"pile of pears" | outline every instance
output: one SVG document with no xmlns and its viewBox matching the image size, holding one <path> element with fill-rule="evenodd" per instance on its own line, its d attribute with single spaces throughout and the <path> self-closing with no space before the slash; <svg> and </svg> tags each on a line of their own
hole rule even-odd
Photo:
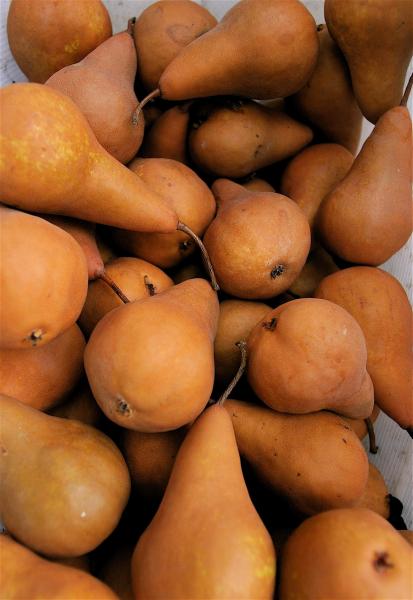
<svg viewBox="0 0 413 600">
<path fill-rule="evenodd" d="M 141 12 L 129 1 L 130 20 L 113 36 L 110 15 L 100 0 L 11 0 L 7 19 L 8 45 L 28 81 L 0 89 L 1 256 L 0 335 L 1 473 L 0 597 L 5 600 L 272 600 L 406 600 L 413 597 L 413 537 L 391 515 L 390 492 L 361 441 L 369 435 L 370 452 L 387 452 L 385 439 L 377 450 L 373 424 L 381 410 L 412 436 L 412 310 L 403 286 L 380 266 L 404 246 L 412 231 L 412 124 L 407 105 L 413 79 L 407 72 L 413 49 L 413 6 L 410 0 L 324 0 L 325 23 L 318 24 L 300 0 L 243 0 L 229 3 L 221 22 L 194 0 L 159 0 Z M 363 117 L 375 126 L 358 153 Z"/>
</svg>

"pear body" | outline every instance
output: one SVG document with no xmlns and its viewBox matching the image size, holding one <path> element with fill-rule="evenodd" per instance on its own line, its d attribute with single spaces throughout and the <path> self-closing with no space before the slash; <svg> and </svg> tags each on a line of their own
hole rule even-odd
<svg viewBox="0 0 413 600">
<path fill-rule="evenodd" d="M 101 0 L 88 0 L 74 4 L 69 0 L 59 0 L 55 2 L 48 0 L 11 0 L 7 21 L 7 32 L 10 49 L 18 65 L 30 81 L 44 83 L 51 75 L 67 65 L 75 64 L 112 35 L 112 28 L 109 14 Z"/>
<path fill-rule="evenodd" d="M 3 202 L 25 210 L 71 216 L 89 221 L 145 231 L 174 231 L 177 225 L 177 217 L 159 197 L 145 186 L 139 178 L 105 151 L 97 141 L 85 117 L 71 99 L 48 86 L 31 83 L 18 83 L 3 88 L 0 92 L 1 128 L 2 142 L 0 148 Z"/>
<path fill-rule="evenodd" d="M 330 33 L 344 55 L 351 73 L 352 85 L 357 102 L 364 116 L 373 124 L 388 110 L 398 105 L 402 97 L 405 76 L 413 50 L 413 16 L 410 3 L 403 0 L 395 0 L 387 5 L 387 9 L 383 11 L 383 3 L 379 0 L 369 0 L 363 4 L 362 11 L 358 0 L 326 0 L 324 8 L 325 18 Z"/>
<path fill-rule="evenodd" d="M 228 11 L 218 25 L 186 46 L 164 70 L 158 82 L 162 97 L 169 100 L 175 100 L 222 95 L 236 95 L 259 99 L 268 99 L 284 97 L 298 91 L 306 82 L 315 66 L 318 52 L 318 41 L 314 19 L 305 7 L 296 0 L 241 0 Z"/>
<path fill-rule="evenodd" d="M 272 542 L 249 497 L 242 473 L 233 428 L 229 417 L 224 408 L 215 405 L 200 416 L 192 426 L 180 449 L 162 502 L 153 520 L 138 542 L 132 560 L 132 578 L 135 597 L 164 598 L 167 589 L 169 598 L 194 600 L 206 598 L 219 600 L 228 599 L 271 599 L 273 595 L 275 570 L 275 557 Z M 168 551 L 173 543 L 174 552 Z"/>
<path fill-rule="evenodd" d="M 62 404 L 58 405 L 49 412 L 51 415 L 66 419 L 71 419 L 76 420 L 101 430 L 102 421 L 104 417 L 102 412 L 98 406 L 88 386 L 83 384 L 81 387 L 71 394 L 69 398 Z"/>
<path fill-rule="evenodd" d="M 129 474 L 122 455 L 110 438 L 98 431 L 80 422 L 50 416 L 5 396 L 1 396 L 2 431 L 2 451 L 1 468 L 2 490 L 1 494 L 2 520 L 7 530 L 17 539 L 32 549 L 48 556 L 63 557 L 76 556 L 87 553 L 98 546 L 116 527 L 129 496 L 130 486 Z"/>
<path fill-rule="evenodd" d="M 250 191 L 272 192 L 276 192 L 275 188 L 269 183 L 263 179 L 255 177 L 252 177 L 250 180 L 242 184 L 244 188 Z"/>
<path fill-rule="evenodd" d="M 411 189 L 412 181 L 412 122 L 406 107 L 396 107 L 386 112 L 378 121 L 375 128 L 366 141 L 347 175 L 324 199 L 319 211 L 318 220 L 318 230 L 324 244 L 337 255 L 350 262 L 377 266 L 386 261 L 406 243 L 412 231 L 413 221 L 413 210 Z"/>
<path fill-rule="evenodd" d="M 94 397 L 108 418 L 126 428 L 150 432 L 172 430 L 190 422 L 200 413 L 209 400 L 214 378 L 213 343 L 216 332 L 219 308 L 216 294 L 204 279 L 193 279 L 146 299 L 125 305 L 107 314 L 98 324 L 94 330 L 85 350 L 85 369 Z"/>
<path fill-rule="evenodd" d="M 250 463 L 256 473 L 267 485 L 288 498 L 291 503 L 304 514 L 312 514 L 334 508 L 350 506 L 357 504 L 365 492 L 368 477 L 368 459 L 363 447 L 356 435 L 339 416 L 325 411 L 304 415 L 287 415 L 259 406 L 235 400 L 227 400 L 225 406 L 232 419 L 240 454 Z"/>
<path fill-rule="evenodd" d="M 288 290 L 300 298 L 312 297 L 315 290 L 319 283 L 328 275 L 339 270 L 331 255 L 320 245 L 314 244 L 309 254 L 306 262 L 299 275 Z"/>
<path fill-rule="evenodd" d="M 133 119 L 134 112 L 139 102 L 134 91 L 134 83 L 137 66 L 136 52 L 132 36 L 127 32 L 121 32 L 110 38 L 89 54 L 79 63 L 63 68 L 47 80 L 46 84 L 70 97 L 84 114 L 98 141 L 112 156 L 122 163 L 127 163 L 135 156 L 142 142 L 144 129 L 144 119 Z"/>
<path fill-rule="evenodd" d="M 74 324 L 79 315 L 86 297 L 88 276 L 86 261 L 80 246 L 68 233 L 38 217 L 4 207 L 0 207 L 0 224 L 2 240 L 1 279 L 1 347 L 11 349 L 31 348 L 49 342 Z"/>
<path fill-rule="evenodd" d="M 189 161 L 187 153 L 187 136 L 189 120 L 189 113 L 187 104 L 175 106 L 167 110 L 158 117 L 145 135 L 144 142 L 139 154 L 145 158 L 162 158 L 175 160 L 187 164 Z"/>
<path fill-rule="evenodd" d="M 413 427 L 412 391 L 413 387 L 412 360 L 412 310 L 407 296 L 401 284 L 391 275 L 379 269 L 371 267 L 351 267 L 328 276 L 320 284 L 314 293 L 316 297 L 327 299 L 343 307 L 356 319 L 364 333 L 367 349 L 367 369 L 373 381 L 376 404 L 403 428 Z"/>
<path fill-rule="evenodd" d="M 309 251 L 310 243 L 310 230 L 306 217 L 293 201 L 280 194 L 273 193 L 251 192 L 229 180 L 222 179 L 216 181 L 212 188 L 218 204 L 217 215 L 208 228 L 204 237 L 204 243 L 213 265 L 218 282 L 222 290 L 241 299 L 262 299 L 274 297 L 289 288 L 303 267 Z"/>
<path fill-rule="evenodd" d="M 129 544 L 116 545 L 110 556 L 99 570 L 98 574 L 99 578 L 117 594 L 121 600 L 134 600 L 131 578 L 130 565 L 133 549 L 133 545 Z"/>
<path fill-rule="evenodd" d="M 280 596 L 283 600 L 325 598 L 333 600 L 349 600 L 349 598 L 369 598 L 369 600 L 404 600 L 412 597 L 413 587 L 411 569 L 413 558 L 413 549 L 385 519 L 368 509 L 349 508 L 327 511 L 312 517 L 303 522 L 289 538 L 283 550 L 280 584 Z"/>
<path fill-rule="evenodd" d="M 375 512 L 387 520 L 390 516 L 390 499 L 389 492 L 383 477 L 378 468 L 371 463 L 369 463 L 369 472 L 366 489 L 358 505 L 359 508 L 364 508 Z"/>
</svg>

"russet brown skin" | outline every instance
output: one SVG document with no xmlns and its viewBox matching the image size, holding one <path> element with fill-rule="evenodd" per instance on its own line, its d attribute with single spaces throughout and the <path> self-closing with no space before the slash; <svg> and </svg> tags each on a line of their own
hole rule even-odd
<svg viewBox="0 0 413 600">
<path fill-rule="evenodd" d="M 407 296 L 401 284 L 391 275 L 379 269 L 371 267 L 352 267 L 331 275 L 324 279 L 315 291 L 315 296 L 335 302 L 347 310 L 358 322 L 365 336 L 367 348 L 367 368 L 373 382 L 376 402 L 381 409 L 398 423 L 403 428 L 413 427 L 412 385 L 413 381 L 412 370 L 412 310 Z"/>
<path fill-rule="evenodd" d="M 298 510 L 305 514 L 312 514 L 333 508 L 351 506 L 358 503 L 365 491 L 368 475 L 368 462 L 365 450 L 354 432 L 339 416 L 326 411 L 302 415 L 289 415 L 276 412 L 267 408 L 235 400 L 226 400 L 225 407 L 232 419 L 238 446 L 240 453 L 251 465 L 261 480 L 277 492 L 287 497 Z"/>
<path fill-rule="evenodd" d="M 160 269 L 144 260 L 132 257 L 119 257 L 106 264 L 105 269 L 106 274 L 115 282 L 130 302 L 142 299 L 165 290 L 173 285 L 173 280 Z M 78 322 L 85 334 L 90 335 L 96 325 L 104 315 L 114 309 L 123 305 L 123 301 L 109 285 L 101 279 L 89 283 L 87 296 Z"/>
<path fill-rule="evenodd" d="M 127 32 L 122 32 L 108 39 L 79 63 L 63 68 L 47 80 L 46 84 L 70 97 L 80 109 L 87 119 L 99 143 L 114 157 L 122 163 L 127 163 L 135 156 L 143 140 L 144 118 L 134 119 L 134 112 L 139 102 L 134 91 L 134 84 L 137 66 L 136 50 L 132 36 Z"/>
<path fill-rule="evenodd" d="M 48 343 L 39 347 L 15 350 L 5 349 L 0 351 L 0 390 L 2 394 L 15 398 L 28 405 L 40 410 L 47 410 L 62 402 L 79 380 L 83 372 L 83 356 L 85 345 L 85 338 L 77 325 L 73 324 L 72 326 Z"/>
<path fill-rule="evenodd" d="M 306 262 L 299 275 L 288 290 L 298 297 L 311 297 L 314 291 L 323 278 L 330 274 L 339 270 L 333 259 L 323 247 L 315 243 L 309 254 Z"/>
<path fill-rule="evenodd" d="M 352 85 L 357 102 L 366 118 L 374 124 L 388 110 L 398 105 L 403 94 L 404 80 L 413 50 L 413 15 L 410 2 L 403 0 L 394 0 L 390 3 L 386 3 L 387 10 L 383 10 L 383 2 L 379 0 L 368 0 L 360 7 L 359 0 L 325 0 L 325 18 L 330 33 L 343 53 L 351 73 Z"/>
<path fill-rule="evenodd" d="M 294 108 L 303 119 L 307 120 L 323 134 L 327 140 L 342 145 L 352 153 L 356 152 L 360 138 L 362 122 L 362 114 L 355 99 L 347 66 L 339 49 L 331 37 L 325 24 L 317 26 L 320 49 L 317 64 L 310 78 L 302 89 L 288 99 Z"/>
<path fill-rule="evenodd" d="M 162 158 L 175 160 L 187 164 L 189 161 L 187 151 L 187 136 L 189 120 L 189 113 L 187 104 L 175 106 L 167 110 L 158 117 L 145 135 L 144 142 L 140 151 L 139 155 L 145 158 Z"/>
<path fill-rule="evenodd" d="M 0 146 L 0 175 L 2 179 L 2 201 L 24 210 L 64 215 L 95 222 L 143 231 L 175 231 L 178 223 L 177 216 L 158 195 L 153 192 L 132 172 L 106 152 L 96 139 L 85 117 L 71 99 L 48 86 L 31 83 L 16 83 L 0 90 L 0 101 L 2 142 Z"/>
<path fill-rule="evenodd" d="M 373 511 L 380 515 L 385 519 L 390 518 L 390 501 L 389 492 L 381 472 L 371 463 L 369 463 L 369 472 L 366 489 L 360 501 L 357 506 L 360 508 L 365 508 Z"/>
<path fill-rule="evenodd" d="M 128 166 L 147 186 L 161 197 L 164 201 L 178 216 L 179 220 L 192 229 L 198 236 L 202 236 L 215 215 L 216 205 L 213 194 L 201 178 L 191 169 L 178 161 L 167 159 L 145 159 L 137 158 Z M 195 250 L 195 244 L 186 233 L 179 231 L 168 234 L 145 233 L 120 230 L 114 230 L 112 237 L 119 246 L 127 253 L 144 259 L 161 268 L 169 268 L 175 266 Z"/>
<path fill-rule="evenodd" d="M 33 82 L 44 83 L 51 75 L 64 67 L 78 62 L 112 35 L 112 28 L 109 14 L 101 0 L 84 0 L 74 3 L 70 0 L 11 0 L 7 22 L 7 31 L 10 48 L 17 63 L 29 80 Z"/>
<path fill-rule="evenodd" d="M 363 440 L 368 433 L 367 425 L 364 419 L 354 419 L 342 416 L 341 417 L 354 431 L 361 441 Z M 380 413 L 380 409 L 375 402 L 371 415 L 369 417 L 373 425 L 378 417 Z"/>
<path fill-rule="evenodd" d="M 244 188 L 250 191 L 271 192 L 276 192 L 275 188 L 265 180 L 255 177 L 246 182 L 241 184 Z"/>
<path fill-rule="evenodd" d="M 112 546 L 112 553 L 103 564 L 98 573 L 99 579 L 105 583 L 118 595 L 121 600 L 134 600 L 131 577 L 131 557 L 135 546 L 128 544 L 120 545 L 117 543 Z"/>
<path fill-rule="evenodd" d="M 409 530 L 399 530 L 399 534 L 409 543 L 413 546 L 413 531 Z"/>
<path fill-rule="evenodd" d="M 314 19 L 302 3 L 295 0 L 280 1 L 268 0 L 241 0 L 228 11 L 218 25 L 185 47 L 164 70 L 159 80 L 159 87 L 163 98 L 170 100 L 179 100 L 220 95 L 234 95 L 260 99 L 270 99 L 288 96 L 301 88 L 309 78 L 316 64 L 319 46 Z"/>
<path fill-rule="evenodd" d="M 132 559 L 132 579 L 135 598 L 165 599 L 165 590 L 169 598 L 179 600 L 202 600 L 258 599 L 272 600 L 274 591 L 275 571 L 275 553 L 271 539 L 249 497 L 242 473 L 239 456 L 231 420 L 223 407 L 215 405 L 207 409 L 193 424 L 178 453 L 164 497 L 154 518 L 139 540 Z"/>
<path fill-rule="evenodd" d="M 143 85 L 150 91 L 157 87 L 158 81 L 166 67 L 185 46 L 217 25 L 217 19 L 203 7 L 191 0 L 163 0 L 154 3 L 140 13 L 136 21 L 134 29 L 134 38 L 138 55 L 139 73 Z"/>
<path fill-rule="evenodd" d="M 310 248 L 310 230 L 306 217 L 299 207 L 287 197 L 274 193 L 250 192 L 234 182 L 223 178 L 214 182 L 212 189 L 218 204 L 217 215 L 208 228 L 204 237 L 204 242 L 213 265 L 218 282 L 222 290 L 241 299 L 265 299 L 278 295 L 287 289 L 297 277 L 305 262 Z"/>
<path fill-rule="evenodd" d="M 209 400 L 214 379 L 213 343 L 216 333 L 219 309 L 217 296 L 207 281 L 202 279 L 191 279 L 154 296 L 125 305 L 107 314 L 94 329 L 85 351 L 85 369 L 94 397 L 108 418 L 125 428 L 146 432 L 157 432 L 175 429 L 190 422 L 198 416 Z"/>
<path fill-rule="evenodd" d="M 98 406 L 88 386 L 84 385 L 70 395 L 68 400 L 52 409 L 49 414 L 62 418 L 80 421 L 95 428 L 100 429 L 104 417 L 102 412 Z"/>
<path fill-rule="evenodd" d="M 281 305 L 269 313 L 253 329 L 248 339 L 248 380 L 253 390 L 262 401 L 273 409 L 289 413 L 307 413 L 327 409 L 354 418 L 366 418 L 371 414 L 374 402 L 372 385 L 366 374 L 367 350 L 363 332 L 355 319 L 346 311 L 331 302 L 321 302 L 317 299 L 306 298 L 291 301 Z"/>
<path fill-rule="evenodd" d="M 311 129 L 279 110 L 266 107 L 256 102 L 244 100 L 236 109 L 223 106 L 215 108 L 204 122 L 189 131 L 188 144 L 191 157 L 195 164 L 203 170 L 216 176 L 232 178 L 241 178 L 272 164 L 294 155 L 312 141 L 313 133 Z"/>
<path fill-rule="evenodd" d="M 36 347 L 51 341 L 74 324 L 80 313 L 86 297 L 88 276 L 86 261 L 81 247 L 68 233 L 39 217 L 0 206 L 0 223 L 2 243 L 2 255 L 0 272 L 1 284 L 1 348 L 13 350 Z"/>
<path fill-rule="evenodd" d="M 304 521 L 289 538 L 283 550 L 280 577 L 280 597 L 284 600 L 313 600 L 317 599 L 344 600 L 359 598 L 369 598 L 369 600 L 405 600 L 412 597 L 413 587 L 411 569 L 413 558 L 413 549 L 384 518 L 369 510 L 357 508 L 347 508 L 323 512 Z"/>
<path fill-rule="evenodd" d="M 411 186 L 412 182 L 412 124 L 408 109 L 404 107 L 396 107 L 386 112 L 378 121 L 373 131 L 367 139 L 347 175 L 324 199 L 319 209 L 317 225 L 321 239 L 328 249 L 347 261 L 377 266 L 386 261 L 406 243 L 412 231 L 413 211 Z"/>
<path fill-rule="evenodd" d="M 2 451 L 0 473 L 2 481 L 1 506 L 1 518 L 7 530 L 17 539 L 35 551 L 54 557 L 65 557 L 82 555 L 96 548 L 115 528 L 129 497 L 130 481 L 128 470 L 122 455 L 111 439 L 97 430 L 78 421 L 62 419 L 48 415 L 5 396 L 1 396 L 1 412 L 2 424 L 1 441 Z"/>
</svg>

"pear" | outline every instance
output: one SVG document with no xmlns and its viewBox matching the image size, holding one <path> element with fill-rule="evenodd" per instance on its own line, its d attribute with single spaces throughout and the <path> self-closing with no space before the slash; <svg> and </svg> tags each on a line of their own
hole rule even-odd
<svg viewBox="0 0 413 600">
<path fill-rule="evenodd" d="M 144 142 L 139 154 L 145 158 L 160 158 L 176 160 L 188 165 L 189 160 L 186 146 L 189 121 L 190 116 L 189 111 L 189 103 L 174 106 L 163 113 L 157 118 L 145 135 Z"/>
<path fill-rule="evenodd" d="M 289 288 L 289 291 L 296 296 L 304 298 L 312 296 L 316 288 L 325 276 L 340 270 L 329 253 L 325 251 L 322 246 L 315 244 L 309 254 L 306 262 L 298 277 Z"/>
<path fill-rule="evenodd" d="M 129 32 L 123 32 L 115 35 L 104 42 L 82 60 L 74 65 L 63 68 L 47 80 L 46 84 L 70 97 L 84 114 L 98 141 L 108 153 L 122 163 L 127 163 L 135 156 L 143 140 L 144 126 L 144 119 L 135 119 L 134 112 L 139 102 L 134 91 L 134 84 L 137 66 L 137 60 L 134 42 Z"/>
<path fill-rule="evenodd" d="M 272 192 L 276 192 L 275 188 L 269 183 L 263 179 L 254 176 L 247 181 L 241 184 L 244 188 L 250 191 Z"/>
<path fill-rule="evenodd" d="M 105 314 L 118 307 L 123 305 L 124 301 L 112 286 L 107 283 L 106 278 L 115 283 L 115 286 L 121 290 L 125 298 L 130 302 L 154 295 L 165 290 L 173 285 L 173 280 L 160 269 L 146 261 L 131 257 L 120 257 L 107 264 L 105 270 L 106 279 L 101 278 L 90 283 L 84 305 L 79 319 L 79 323 L 82 329 L 89 336 L 96 325 Z"/>
<path fill-rule="evenodd" d="M 403 428 L 413 427 L 412 380 L 412 311 L 409 300 L 401 284 L 391 275 L 377 268 L 360 266 L 348 268 L 326 277 L 315 290 L 315 296 L 329 300 L 341 306 L 350 313 L 359 324 L 364 334 L 367 347 L 367 368 L 374 385 L 375 400 L 379 407 Z"/>
<path fill-rule="evenodd" d="M 371 463 L 369 463 L 369 471 L 366 489 L 357 506 L 360 508 L 365 508 L 373 511 L 380 515 L 385 519 L 389 519 L 390 515 L 390 499 L 389 492 L 382 474 L 381 474 L 380 470 Z"/>
<path fill-rule="evenodd" d="M 135 600 L 133 594 L 131 576 L 131 569 L 130 567 L 132 554 L 134 549 L 134 545 L 125 543 L 121 544 L 117 543 L 112 545 L 112 550 L 110 555 L 104 561 L 98 572 L 98 577 L 112 589 L 118 595 L 121 600 Z"/>
<path fill-rule="evenodd" d="M 202 265 L 199 260 L 189 260 L 191 261 L 186 261 L 173 270 L 171 276 L 175 284 L 181 283 L 189 279 L 198 278 L 205 278 L 205 271 Z"/>
<path fill-rule="evenodd" d="M 0 90 L 1 131 L 2 141 L 0 148 L 0 172 L 2 179 L 2 202 L 25 210 L 65 215 L 100 223 L 145 231 L 174 231 L 179 223 L 177 217 L 161 198 L 149 189 L 137 176 L 106 152 L 97 141 L 84 116 L 70 98 L 47 86 L 31 83 L 17 83 Z"/>
<path fill-rule="evenodd" d="M 348 312 L 332 302 L 311 298 L 304 298 L 285 303 L 270 312 L 253 329 L 248 339 L 248 380 L 253 390 L 262 401 L 273 409 L 283 412 L 301 414 L 327 409 L 352 418 L 367 418 L 372 412 L 374 400 L 372 385 L 366 373 L 367 350 L 363 333 L 357 322 Z"/>
<path fill-rule="evenodd" d="M 324 8 L 326 22 L 330 33 L 344 55 L 350 70 L 353 90 L 358 104 L 364 116 L 374 124 L 388 110 L 398 105 L 402 96 L 404 80 L 413 50 L 413 17 L 410 2 L 405 0 L 393 0 L 387 5 L 389 10 L 383 10 L 384 6 L 382 0 L 368 0 L 361 11 L 359 0 L 326 0 Z"/>
<path fill-rule="evenodd" d="M 120 307 L 107 314 L 94 329 L 85 351 L 85 369 L 94 397 L 108 418 L 125 428 L 146 432 L 155 432 L 175 429 L 190 422 L 198 416 L 209 400 L 214 378 L 213 343 L 216 332 L 219 308 L 216 294 L 204 279 L 191 279 L 158 294 Z"/>
<path fill-rule="evenodd" d="M 167 66 L 183 48 L 192 41 L 211 29 L 217 24 L 217 20 L 206 8 L 191 0 L 161 0 L 153 3 L 140 13 L 136 20 L 134 31 L 134 36 L 139 64 L 139 74 L 144 87 L 150 90 L 156 87 L 162 73 Z"/>
<path fill-rule="evenodd" d="M 30 598 L 30 600 L 66 600 L 70 599 L 93 600 L 119 600 L 109 587 L 91 575 L 73 567 L 55 563 L 43 558 L 21 545 L 5 534 L 0 534 L 0 549 L 2 560 L 2 577 L 0 587 L 1 597 L 13 600 L 20 600 L 24 598 Z"/>
<path fill-rule="evenodd" d="M 317 27 L 320 46 L 317 64 L 310 78 L 303 88 L 288 99 L 288 103 L 296 110 L 299 116 L 308 121 L 325 136 L 328 141 L 334 142 L 345 147 L 352 153 L 356 152 L 360 138 L 362 123 L 362 114 L 356 102 L 352 88 L 350 76 L 347 65 L 338 47 L 332 39 L 326 26 L 322 24 Z"/>
<path fill-rule="evenodd" d="M 112 28 L 109 14 L 102 0 L 86 0 L 74 3 L 70 0 L 60 0 L 56 2 L 49 0 L 11 0 L 7 20 L 7 32 L 10 49 L 17 64 L 30 81 L 43 83 L 54 73 L 64 67 L 78 62 L 112 35 Z"/>
<path fill-rule="evenodd" d="M 89 388 L 85 383 L 74 392 L 70 396 L 65 402 L 55 407 L 48 411 L 52 416 L 68 419 L 74 419 L 101 430 L 102 423 L 104 419 L 103 413 L 98 406 Z"/>
<path fill-rule="evenodd" d="M 312 514 L 328 509 L 356 505 L 365 493 L 368 475 L 368 462 L 366 453 L 357 436 L 339 416 L 325 411 L 304 415 L 288 415 L 276 412 L 267 408 L 235 400 L 227 400 L 224 405 L 232 419 L 238 446 L 240 453 L 251 465 L 259 477 L 271 488 L 285 496 L 300 511 L 305 514 Z"/>
<path fill-rule="evenodd" d="M 411 530 L 399 530 L 399 534 L 409 543 L 413 546 L 413 531 Z"/>
<path fill-rule="evenodd" d="M 17 399 L 39 410 L 47 410 L 64 400 L 79 380 L 83 372 L 83 354 L 85 346 L 85 341 L 82 333 L 77 325 L 74 324 L 50 342 L 39 347 L 23 349 L 0 349 L 0 392 Z"/>
<path fill-rule="evenodd" d="M 204 242 L 215 270 L 217 279 L 222 290 L 241 299 L 261 299 L 270 298 L 285 291 L 294 281 L 303 267 L 309 251 L 310 243 L 310 229 L 305 215 L 295 203 L 281 194 L 257 192 L 251 192 L 229 180 L 221 179 L 214 182 L 212 189 L 218 204 L 217 215 L 208 228 L 204 237 Z"/>
<path fill-rule="evenodd" d="M 139 540 L 132 558 L 132 579 L 135 598 L 165 598 L 166 589 L 169 599 L 189 600 L 204 599 L 214 600 L 235 599 L 272 599 L 274 590 L 275 554 L 271 539 L 251 501 L 243 478 L 238 451 L 230 418 L 223 407 L 216 405 L 207 409 L 192 426 L 178 453 L 164 497 L 154 518 Z"/>
<path fill-rule="evenodd" d="M 406 600 L 412 597 L 413 583 L 411 572 L 413 557 L 413 549 L 384 518 L 369 510 L 357 508 L 345 508 L 323 512 L 304 521 L 289 538 L 283 550 L 280 578 L 280 596 L 283 600 L 327 598 L 331 600 L 343 600 L 367 598 L 371 600 Z"/>
<path fill-rule="evenodd" d="M 389 110 L 380 117 L 373 131 L 366 141 L 345 178 L 324 198 L 318 214 L 318 229 L 323 243 L 333 252 L 347 261 L 377 266 L 387 260 L 405 244 L 411 234 L 413 213 L 411 190 L 412 180 L 412 123 L 407 107 L 401 106 Z"/>
<path fill-rule="evenodd" d="M 80 313 L 86 297 L 88 276 L 86 261 L 80 246 L 68 233 L 38 217 L 0 206 L 0 225 L 2 240 L 2 255 L 0 263 L 1 301 L 1 348 L 14 349 L 30 348 L 51 341 L 74 324 Z"/>
<path fill-rule="evenodd" d="M 367 436 L 368 432 L 368 427 L 365 419 L 354 419 L 341 416 L 342 420 L 346 422 L 353 430 L 356 434 L 361 440 Z M 376 403 L 375 403 L 371 414 L 369 418 L 372 424 L 373 425 L 377 419 L 380 413 L 380 409 Z"/>
<path fill-rule="evenodd" d="M 130 481 L 128 470 L 121 454 L 113 442 L 101 432 L 80 422 L 50 416 L 6 396 L 1 396 L 1 466 L 0 471 L 2 483 L 1 497 L 2 521 L 7 530 L 18 540 L 32 549 L 45 555 L 59 557 L 77 556 L 88 552 L 97 547 L 115 528 L 129 497 Z"/>
<path fill-rule="evenodd" d="M 191 169 L 178 161 L 167 159 L 139 159 L 134 160 L 129 167 L 147 186 L 159 195 L 178 216 L 179 220 L 189 226 L 196 235 L 202 236 L 215 215 L 216 205 L 213 194 L 201 178 Z M 178 231 L 168 234 L 145 233 L 120 230 L 115 230 L 111 237 L 123 251 L 130 255 L 139 257 L 161 268 L 169 268 L 175 266 L 194 251 L 196 246 L 193 239 L 183 231 Z"/>
</svg>

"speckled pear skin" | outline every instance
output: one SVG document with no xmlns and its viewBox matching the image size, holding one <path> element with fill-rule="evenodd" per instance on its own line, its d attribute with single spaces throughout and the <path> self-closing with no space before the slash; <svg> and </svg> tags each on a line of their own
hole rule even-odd
<svg viewBox="0 0 413 600">
<path fill-rule="evenodd" d="M 273 598 L 275 575 L 275 553 L 272 542 L 249 497 L 242 473 L 239 456 L 231 420 L 224 407 L 216 405 L 207 409 L 192 426 L 179 450 L 163 500 L 153 520 L 138 542 L 132 560 L 132 578 L 135 597 L 143 598 L 164 599 L 166 589 L 170 599 L 188 600 L 261 599 L 269 600 Z"/>
<path fill-rule="evenodd" d="M 100 223 L 144 231 L 175 231 L 177 224 L 177 218 L 174 212 L 133 173 L 106 152 L 96 139 L 85 117 L 71 99 L 47 86 L 34 83 L 16 83 L 0 90 L 0 108 L 2 116 L 0 135 L 0 175 L 2 179 L 2 201 L 15 207 L 31 211 L 65 215 Z"/>
</svg>

